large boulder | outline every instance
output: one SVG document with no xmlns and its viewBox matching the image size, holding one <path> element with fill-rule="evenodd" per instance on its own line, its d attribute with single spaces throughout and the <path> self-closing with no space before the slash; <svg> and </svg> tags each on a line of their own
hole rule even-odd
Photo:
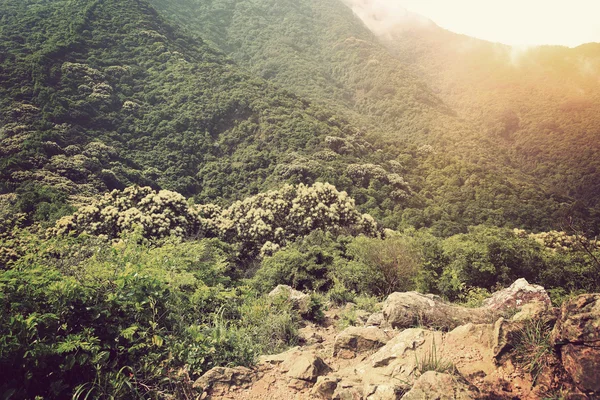
<svg viewBox="0 0 600 400">
<path fill-rule="evenodd" d="M 517 280 L 509 287 L 494 293 L 492 296 L 484 301 L 483 307 L 492 310 L 505 310 L 519 308 L 526 304 L 535 302 L 543 304 L 547 307 L 551 307 L 551 299 L 545 290 L 542 286 L 529 284 L 527 280 L 522 278 Z"/>
<path fill-rule="evenodd" d="M 491 323 L 494 319 L 498 317 L 499 313 L 491 313 L 487 310 L 479 309 L 471 309 L 454 305 L 447 303 L 437 296 L 420 294 L 416 292 L 396 292 L 388 296 L 383 305 L 383 315 L 386 322 L 394 328 L 402 329 L 419 326 L 436 328 L 446 330 L 450 330 L 462 325 L 469 323 Z"/>
<path fill-rule="evenodd" d="M 565 369 L 571 376 L 576 386 L 582 391 L 592 396 L 592 398 L 600 397 L 600 294 L 584 294 L 568 301 L 563 304 L 559 318 L 552 333 L 552 338 L 556 348 L 560 351 L 561 360 Z"/>
<path fill-rule="evenodd" d="M 372 350 L 382 347 L 389 341 L 389 339 L 385 332 L 377 327 L 372 326 L 370 327 L 351 327 L 347 328 L 336 337 L 334 345 L 334 355 L 336 355 L 342 350 L 347 350 L 355 352 L 360 352 Z"/>
<path fill-rule="evenodd" d="M 255 377 L 254 371 L 248 368 L 244 367 L 227 368 L 223 367 L 215 367 L 207 372 L 195 381 L 193 385 L 194 388 L 207 392 L 221 391 L 227 391 L 234 386 L 246 386 L 252 382 Z"/>
<path fill-rule="evenodd" d="M 469 391 L 469 387 L 454 376 L 448 374 L 444 374 L 432 371 L 427 371 L 417 379 L 411 390 L 402 397 L 403 400 L 469 400 L 476 397 Z"/>
<path fill-rule="evenodd" d="M 444 301 L 438 296 L 414 292 L 392 293 L 385 301 L 383 307 L 383 315 L 386 322 L 394 328 L 404 329 L 417 326 L 428 327 L 445 330 L 450 330 L 469 323 L 478 324 L 492 323 L 511 309 L 520 308 L 531 303 L 537 303 L 539 308 L 547 309 L 552 305 L 549 296 L 541 286 L 531 285 L 524 279 L 519 279 L 508 288 L 497 292 L 484 302 L 483 306 L 478 308 L 468 308 L 451 304 Z"/>
<path fill-rule="evenodd" d="M 310 295 L 304 293 L 300 291 L 296 290 L 289 286 L 285 285 L 279 285 L 268 294 L 269 297 L 283 297 L 287 298 L 291 301 L 293 308 L 297 310 L 301 314 L 308 314 L 310 310 L 310 301 L 311 303 Z"/>
</svg>

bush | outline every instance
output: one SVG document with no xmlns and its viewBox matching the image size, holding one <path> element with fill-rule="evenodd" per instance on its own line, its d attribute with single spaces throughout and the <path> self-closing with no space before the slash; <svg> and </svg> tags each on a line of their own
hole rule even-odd
<svg viewBox="0 0 600 400">
<path fill-rule="evenodd" d="M 414 289 L 414 280 L 418 271 L 418 260 L 414 252 L 403 237 L 393 237 L 386 239 L 369 238 L 362 236 L 357 238 L 348 245 L 347 253 L 353 259 L 346 263 L 339 263 L 336 274 L 344 285 L 357 293 L 361 293 L 378 296 L 386 296 L 396 291 L 406 291 Z"/>
<path fill-rule="evenodd" d="M 12 269 L 0 270 L 0 369 L 4 372 L 0 393 L 11 394 L 17 398 L 66 398 L 76 394 L 82 397 L 156 398 L 165 389 L 183 393 L 192 381 L 209 368 L 221 365 L 249 365 L 261 352 L 282 349 L 294 341 L 299 317 L 289 305 L 259 298 L 246 287 L 233 287 L 226 246 L 214 239 L 190 242 L 173 239 L 160 248 L 141 244 L 138 237 L 126 237 L 113 244 L 82 238 L 52 239 L 43 246 L 31 249 L 12 265 Z"/>
<path fill-rule="evenodd" d="M 356 294 L 348 289 L 338 280 L 334 280 L 334 284 L 332 288 L 327 292 L 327 296 L 330 302 L 337 306 L 341 306 L 347 304 L 345 303 L 354 302 Z"/>
<path fill-rule="evenodd" d="M 280 250 L 271 256 L 263 259 L 260 267 L 251 281 L 253 286 L 262 292 L 270 291 L 278 285 L 283 284 L 305 292 L 314 291 L 327 291 L 333 284 L 331 273 L 333 264 L 340 256 L 340 251 L 337 244 L 332 235 L 321 230 L 316 230 L 307 236 Z"/>
<path fill-rule="evenodd" d="M 114 190 L 90 205 L 81 208 L 72 216 L 62 218 L 50 232 L 53 236 L 84 233 L 104 236 L 110 240 L 122 234 L 141 229 L 142 237 L 153 240 L 172 236 L 185 237 L 218 237 L 230 244 L 238 244 L 242 258 L 249 259 L 272 254 L 283 246 L 290 244 L 314 231 L 320 230 L 336 232 L 345 229 L 374 236 L 379 234 L 377 225 L 372 217 L 360 214 L 356 208 L 353 200 L 344 192 L 338 192 L 333 185 L 317 183 L 312 186 L 300 185 L 296 186 L 286 185 L 280 189 L 256 195 L 234 203 L 227 210 L 211 204 L 190 206 L 179 193 L 163 190 L 157 192 L 148 187 L 130 187 L 121 192 Z"/>
</svg>

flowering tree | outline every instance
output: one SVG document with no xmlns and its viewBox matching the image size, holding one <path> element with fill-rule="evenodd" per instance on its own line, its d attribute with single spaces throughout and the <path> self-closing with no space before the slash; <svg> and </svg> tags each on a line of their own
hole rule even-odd
<svg viewBox="0 0 600 400">
<path fill-rule="evenodd" d="M 287 185 L 278 190 L 269 191 L 234 203 L 225 210 L 213 204 L 201 205 L 189 205 L 183 196 L 177 193 L 165 190 L 157 192 L 148 187 L 131 187 L 121 191 L 114 190 L 95 202 L 78 210 L 74 215 L 62 218 L 49 233 L 56 235 L 72 233 L 85 233 L 104 236 L 110 239 L 117 237 L 122 233 L 141 228 L 144 238 L 155 239 L 170 236 L 186 237 L 195 236 L 216 236 L 228 242 L 240 244 L 242 253 L 249 255 L 271 254 L 282 246 L 317 229 L 332 230 L 346 228 L 371 236 L 378 236 L 378 226 L 372 217 L 357 210 L 353 199 L 344 192 L 340 192 L 332 185 L 325 183 L 317 183 L 311 186 L 301 184 L 297 186 Z"/>
</svg>

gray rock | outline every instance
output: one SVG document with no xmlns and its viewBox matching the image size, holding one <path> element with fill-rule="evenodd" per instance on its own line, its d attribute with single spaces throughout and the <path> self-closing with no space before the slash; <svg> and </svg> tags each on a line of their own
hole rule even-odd
<svg viewBox="0 0 600 400">
<path fill-rule="evenodd" d="M 360 352 L 377 349 L 385 345 L 390 340 L 384 331 L 377 327 L 348 327 L 336 337 L 334 345 L 334 356 L 342 349 Z"/>
<path fill-rule="evenodd" d="M 300 314 L 307 314 L 310 310 L 310 297 L 309 295 L 294 289 L 289 286 L 285 285 L 279 285 L 268 294 L 269 297 L 274 297 L 283 296 L 290 299 L 294 308 L 294 309 L 298 310 Z"/>
</svg>

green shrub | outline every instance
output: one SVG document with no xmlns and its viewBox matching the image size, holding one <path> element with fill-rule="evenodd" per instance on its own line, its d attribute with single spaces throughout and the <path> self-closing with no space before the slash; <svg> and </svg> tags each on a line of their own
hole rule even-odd
<svg viewBox="0 0 600 400">
<path fill-rule="evenodd" d="M 341 306 L 354 301 L 356 297 L 356 294 L 345 287 L 338 279 L 333 282 L 335 282 L 331 289 L 327 292 L 327 296 L 330 302 L 337 306 Z"/>
<path fill-rule="evenodd" d="M 235 287 L 227 273 L 230 269 L 226 246 L 214 239 L 193 242 L 169 241 L 162 247 L 143 245 L 135 235 L 113 244 L 82 238 L 53 239 L 23 255 L 10 269 L 0 271 L 0 367 L 4 372 L 0 393 L 11 393 L 18 398 L 62 398 L 74 395 L 97 397 L 156 398 L 162 390 L 185 391 L 189 383 L 209 368 L 220 365 L 249 365 L 262 352 L 282 349 L 295 340 L 298 317 L 289 304 L 278 304 L 259 299 L 246 287 Z"/>
<path fill-rule="evenodd" d="M 368 312 L 373 313 L 380 311 L 380 304 L 377 297 L 371 296 L 365 294 L 361 294 L 355 297 L 354 302 L 357 308 Z"/>
<path fill-rule="evenodd" d="M 386 239 L 369 238 L 361 236 L 351 242 L 348 246 L 347 253 L 353 260 L 346 263 L 337 264 L 336 275 L 344 285 L 358 293 L 380 296 L 386 296 L 395 291 L 406 291 L 414 289 L 414 282 L 418 269 L 418 259 L 406 241 L 401 237 L 393 237 Z"/>
<path fill-rule="evenodd" d="M 263 259 L 260 267 L 251 281 L 253 286 L 263 292 L 270 291 L 281 283 L 305 292 L 314 291 L 326 291 L 333 285 L 331 274 L 333 262 L 340 257 L 336 242 L 331 235 L 320 230 L 316 230 L 307 236 L 280 250 L 271 256 Z"/>
</svg>

